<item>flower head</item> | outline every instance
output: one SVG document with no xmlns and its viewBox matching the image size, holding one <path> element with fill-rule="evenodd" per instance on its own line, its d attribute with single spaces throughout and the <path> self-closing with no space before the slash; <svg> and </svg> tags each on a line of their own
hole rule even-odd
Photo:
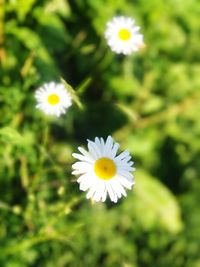
<svg viewBox="0 0 200 267">
<path fill-rule="evenodd" d="M 118 155 L 117 156 L 117 152 L 119 148 L 119 144 L 114 142 L 111 136 L 108 136 L 105 142 L 102 138 L 95 137 L 95 142 L 88 140 L 88 151 L 80 147 L 77 148 L 82 154 L 73 153 L 72 156 L 80 161 L 78 161 L 72 165 L 73 170 L 72 174 L 80 176 L 77 181 L 80 185 L 80 190 L 86 191 L 88 190 L 86 198 L 90 198 L 96 201 L 100 201 L 104 202 L 108 195 L 112 201 L 116 203 L 121 196 L 126 196 L 126 192 L 125 189 L 131 189 L 134 183 L 133 179 L 133 175 L 134 174 L 130 173 L 136 169 L 132 167 L 133 163 L 129 152 L 125 151 Z"/>
<path fill-rule="evenodd" d="M 105 33 L 105 37 L 107 40 L 107 42 L 113 52 L 120 54 L 128 55 L 134 52 L 139 50 L 139 48 L 143 46 L 143 35 L 138 32 L 140 28 L 140 27 L 134 25 L 135 21 L 131 18 L 122 16 L 118 16 L 120 17 L 115 17 L 110 21 L 107 24 Z"/>
<path fill-rule="evenodd" d="M 37 103 L 36 107 L 43 111 L 45 113 L 49 115 L 55 115 L 59 117 L 62 114 L 66 113 L 66 109 L 72 104 L 71 97 L 67 91 L 66 90 L 63 84 L 59 83 L 57 84 L 53 82 L 51 82 L 43 85 L 42 87 L 38 88 L 35 94 L 35 97 L 37 101 Z"/>
</svg>

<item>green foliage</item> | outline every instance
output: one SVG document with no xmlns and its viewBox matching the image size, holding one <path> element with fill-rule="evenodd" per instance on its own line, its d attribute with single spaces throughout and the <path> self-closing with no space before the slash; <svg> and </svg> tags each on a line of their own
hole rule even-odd
<svg viewBox="0 0 200 267">
<path fill-rule="evenodd" d="M 0 140 L 8 143 L 15 144 L 22 143 L 23 141 L 23 139 L 21 135 L 14 129 L 10 127 L 5 127 L 0 129 Z"/>
<path fill-rule="evenodd" d="M 196 0 L 140 1 L 116 0 L 16 0 L 0 0 L 0 184 L 0 267 L 25 267 L 29 266 L 46 267 L 82 266 L 93 267 L 103 266 L 110 267 L 153 267 L 200 267 L 199 249 L 200 245 L 200 218 L 198 205 L 200 196 L 200 145 L 199 94 L 200 80 L 199 21 L 200 2 Z M 94 139 L 96 135 L 105 137 L 110 133 L 121 145 L 121 149 L 128 149 L 131 153 L 137 169 L 135 173 L 136 183 L 132 191 L 115 206 L 108 202 L 95 204 L 85 200 L 85 194 L 79 191 L 78 186 L 71 174 L 72 153 L 77 151 L 77 145 L 86 145 L 86 139 Z M 117 14 L 133 17 L 143 33 L 146 47 L 129 57 L 116 55 L 108 48 L 104 38 L 105 23 Z M 60 81 L 60 77 L 73 98 L 73 105 L 66 114 L 60 118 L 48 117 L 35 108 L 34 94 L 36 89 L 46 81 Z"/>
</svg>

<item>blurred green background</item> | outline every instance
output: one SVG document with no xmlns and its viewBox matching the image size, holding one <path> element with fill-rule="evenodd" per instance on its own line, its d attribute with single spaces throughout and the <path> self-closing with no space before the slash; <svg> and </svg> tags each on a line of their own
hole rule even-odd
<svg viewBox="0 0 200 267">
<path fill-rule="evenodd" d="M 200 267 L 200 181 L 199 177 L 200 165 L 200 52 L 199 48 L 200 26 L 199 20 L 200 4 L 199 0 L 139 0 L 0 0 L 0 250 L 0 267 L 63 267 L 67 266 L 78 267 L 144 267 Z M 135 174 L 136 184 L 133 190 L 128 192 L 128 196 L 113 206 L 110 202 L 93 204 L 85 199 L 85 194 L 80 192 L 75 177 L 71 176 L 72 152 L 76 152 L 78 145 L 86 146 L 86 138 L 93 139 L 97 136 L 105 137 L 110 134 L 121 144 L 121 149 L 128 149 L 133 156 L 137 170 Z M 79 108 L 74 104 L 62 118 L 49 118 L 35 108 L 34 91 L 45 82 L 58 81 L 62 77 L 77 90 L 84 109 Z M 129 57 L 120 56 L 111 52 L 104 39 L 105 23 L 117 14 L 133 17 L 141 27 L 146 47 L 139 52 Z"/>
</svg>

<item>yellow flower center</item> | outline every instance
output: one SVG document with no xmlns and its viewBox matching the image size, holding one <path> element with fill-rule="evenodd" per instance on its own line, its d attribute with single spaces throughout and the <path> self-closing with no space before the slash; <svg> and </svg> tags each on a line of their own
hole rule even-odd
<svg viewBox="0 0 200 267">
<path fill-rule="evenodd" d="M 111 179 L 116 173 L 116 166 L 112 159 L 102 157 L 104 158 L 97 159 L 94 166 L 94 170 L 97 176 L 102 179 L 107 180 Z"/>
<path fill-rule="evenodd" d="M 119 38 L 123 41 L 126 41 L 130 39 L 131 37 L 131 32 L 128 30 L 124 28 L 123 28 L 119 30 L 118 34 Z"/>
<path fill-rule="evenodd" d="M 58 95 L 56 94 L 52 94 L 48 96 L 48 103 L 52 105 L 55 105 L 59 103 L 60 99 Z"/>
</svg>

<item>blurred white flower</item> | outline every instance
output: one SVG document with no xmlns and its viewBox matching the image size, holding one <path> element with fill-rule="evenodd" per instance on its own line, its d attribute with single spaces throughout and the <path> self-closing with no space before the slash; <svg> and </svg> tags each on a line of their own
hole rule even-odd
<svg viewBox="0 0 200 267">
<path fill-rule="evenodd" d="M 55 82 L 51 82 L 43 85 L 42 87 L 38 88 L 35 94 L 35 97 L 37 101 L 36 109 L 37 108 L 41 110 L 48 115 L 55 115 L 59 117 L 62 114 L 66 113 L 66 109 L 72 105 L 72 102 L 70 94 L 68 93 L 63 84 L 60 83 L 56 84 Z"/>
<path fill-rule="evenodd" d="M 144 46 L 143 39 L 143 35 L 139 33 L 139 31 L 140 27 L 134 25 L 135 21 L 131 18 L 122 16 L 117 16 L 119 17 L 115 17 L 110 21 L 108 22 L 106 27 L 105 36 L 106 39 L 108 44 L 113 52 L 120 54 L 128 55 L 132 53 L 133 52 L 137 51 L 142 47 Z"/>
<path fill-rule="evenodd" d="M 131 189 L 134 183 L 134 178 L 132 172 L 136 169 L 132 167 L 133 163 L 129 152 L 125 151 L 118 155 L 116 155 L 120 144 L 114 142 L 111 136 L 108 136 L 107 140 L 105 141 L 101 138 L 96 137 L 94 142 L 89 140 L 88 141 L 88 151 L 80 147 L 77 148 L 82 154 L 73 153 L 72 156 L 80 161 L 78 161 L 72 165 L 73 170 L 72 175 L 78 175 L 79 177 L 77 181 L 80 185 L 80 190 L 86 191 L 88 190 L 86 197 L 88 199 L 90 198 L 95 201 L 100 201 L 104 202 L 109 195 L 111 201 L 116 203 L 122 196 L 126 196 L 126 192 L 125 189 Z"/>
</svg>

